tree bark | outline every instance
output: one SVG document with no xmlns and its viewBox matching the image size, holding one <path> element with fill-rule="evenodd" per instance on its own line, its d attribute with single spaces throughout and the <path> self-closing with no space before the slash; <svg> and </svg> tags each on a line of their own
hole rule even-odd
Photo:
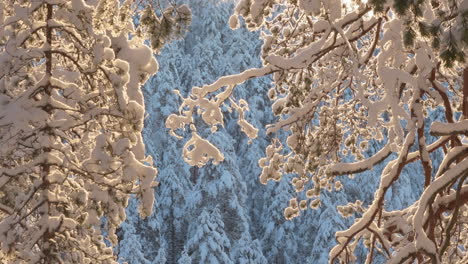
<svg viewBox="0 0 468 264">
<path fill-rule="evenodd" d="M 44 87 L 44 91 L 46 96 L 51 97 L 51 85 L 50 81 L 52 74 L 52 34 L 53 29 L 47 25 L 46 32 L 46 41 L 49 49 L 45 51 L 45 57 L 46 71 L 45 73 L 48 79 L 48 84 Z M 49 187 L 48 175 L 50 174 L 50 165 L 47 160 L 42 166 L 42 184 L 41 188 L 42 194 L 42 198 L 46 200 L 44 205 L 43 217 L 49 217 L 50 205 L 47 198 L 47 194 Z M 52 247 L 51 240 L 54 236 L 54 231 L 50 230 L 46 230 L 43 235 L 42 239 L 42 243 L 43 263 L 51 263 L 54 259 Z M 52 19 L 53 13 L 53 6 L 51 3 L 46 5 L 47 10 L 46 23 Z M 48 125 L 43 129 L 44 134 L 51 136 L 51 129 Z M 52 115 L 52 111 L 48 103 L 43 109 L 50 115 Z M 43 148 L 43 152 L 50 152 L 51 150 L 48 146 Z"/>
<path fill-rule="evenodd" d="M 468 68 L 465 68 L 463 72 L 463 101 L 462 106 L 463 118 L 466 119 L 468 118 Z"/>
<path fill-rule="evenodd" d="M 198 177 L 199 173 L 199 169 L 198 166 L 194 166 L 190 168 L 191 175 L 191 179 L 194 184 L 196 184 Z"/>
</svg>

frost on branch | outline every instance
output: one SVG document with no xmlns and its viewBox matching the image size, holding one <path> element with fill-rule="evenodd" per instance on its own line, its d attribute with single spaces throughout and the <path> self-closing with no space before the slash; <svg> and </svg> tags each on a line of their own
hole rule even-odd
<svg viewBox="0 0 468 264">
<path fill-rule="evenodd" d="M 466 248 L 468 187 L 466 181 L 466 143 L 462 138 L 467 131 L 464 101 L 468 96 L 461 72 L 466 71 L 465 52 L 468 42 L 468 0 L 420 1 L 378 0 L 367 1 L 311 0 L 288 1 L 240 0 L 228 24 L 235 29 L 241 17 L 250 30 L 261 30 L 264 42 L 262 50 L 263 67 L 256 69 L 249 69 L 241 73 L 223 77 L 211 84 L 192 89 L 192 93 L 184 100 L 179 112 L 167 120 L 172 133 L 196 123 L 198 115 L 210 126 L 222 124 L 222 106 L 236 85 L 249 79 L 271 74 L 275 85 L 267 94 L 273 102 L 272 109 L 278 120 L 267 127 L 270 134 L 278 134 L 285 130 L 287 140 L 274 139 L 259 164 L 262 169 L 261 182 L 281 180 L 283 174 L 296 174 L 291 183 L 298 193 L 283 212 L 286 218 L 298 217 L 303 209 L 320 207 L 322 191 L 339 191 L 347 188 L 340 177 L 370 170 L 377 164 L 385 165 L 372 201 L 352 202 L 337 209 L 345 217 L 355 216 L 356 221 L 348 229 L 336 233 L 337 244 L 330 253 L 330 263 L 357 259 L 355 254 L 362 241 L 367 254 L 367 264 L 382 258 L 391 263 L 413 262 L 452 263 L 465 263 L 468 259 Z M 400 210 L 387 209 L 386 195 L 395 185 L 407 165 L 414 162 L 418 162 L 424 179 L 419 183 L 424 190 L 419 199 L 411 205 Z M 442 164 L 436 164 L 429 158 L 432 152 L 444 153 Z M 445 119 L 431 125 L 434 111 L 442 111 Z M 308 199 L 300 200 L 302 191 Z M 239 113 L 239 125 L 244 118 Z"/>
<path fill-rule="evenodd" d="M 153 188 L 157 171 L 153 166 L 151 157 L 146 157 L 142 136 L 144 109 L 143 95 L 140 88 L 158 68 L 152 49 L 144 44 L 146 39 L 160 32 L 150 31 L 150 22 L 135 28 L 132 19 L 134 15 L 141 17 L 142 5 L 150 6 L 144 1 L 102 1 L 7 1 L 0 2 L 0 259 L 6 263 L 116 263 L 111 246 L 117 244 L 116 229 L 126 218 L 125 211 L 130 195 L 136 195 L 141 202 L 140 213 L 144 216 L 151 214 L 154 200 Z M 190 16 L 187 7 L 170 7 L 184 14 Z M 171 12 L 173 20 L 178 16 Z M 164 34 L 164 40 L 172 38 Z"/>
</svg>

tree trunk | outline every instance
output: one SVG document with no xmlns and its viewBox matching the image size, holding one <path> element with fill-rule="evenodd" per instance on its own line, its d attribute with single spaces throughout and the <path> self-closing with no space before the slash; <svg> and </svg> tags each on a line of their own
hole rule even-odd
<svg viewBox="0 0 468 264">
<path fill-rule="evenodd" d="M 198 177 L 199 172 L 199 168 L 198 166 L 194 166 L 190 168 L 191 178 L 192 182 L 195 184 L 196 184 Z"/>
<path fill-rule="evenodd" d="M 46 66 L 46 78 L 48 78 L 48 84 L 44 88 L 46 96 L 51 97 L 51 86 L 50 79 L 52 75 L 52 33 L 53 29 L 47 25 L 46 34 L 46 38 L 48 49 L 44 52 L 46 60 L 45 62 Z M 50 204 L 47 197 L 48 197 L 49 182 L 48 177 L 50 173 L 50 164 L 46 160 L 42 166 L 42 180 L 41 193 L 42 197 L 45 201 L 45 203 L 42 207 L 42 217 L 50 217 Z M 54 258 L 53 253 L 54 250 L 52 248 L 51 241 L 54 237 L 54 231 L 47 229 L 42 236 L 42 243 L 43 263 L 51 263 Z M 46 22 L 52 19 L 53 13 L 53 7 L 50 3 L 46 5 L 47 11 Z M 44 134 L 51 136 L 52 132 L 50 127 L 47 125 L 43 130 Z M 52 114 L 52 110 L 48 104 L 44 108 L 50 117 Z M 48 147 L 43 148 L 43 152 L 46 153 L 52 150 Z"/>
</svg>

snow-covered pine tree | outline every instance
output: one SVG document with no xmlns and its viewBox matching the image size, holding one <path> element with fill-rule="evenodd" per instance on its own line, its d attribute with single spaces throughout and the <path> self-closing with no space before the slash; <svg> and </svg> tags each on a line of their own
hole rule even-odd
<svg viewBox="0 0 468 264">
<path fill-rule="evenodd" d="M 230 241 L 230 245 L 234 248 L 238 246 L 237 244 L 243 233 L 249 232 L 249 225 L 248 212 L 245 207 L 247 192 L 246 187 L 238 168 L 236 154 L 234 150 L 235 141 L 225 132 L 213 136 L 217 138 L 210 138 L 214 142 L 224 143 L 223 149 L 225 153 L 224 161 L 219 166 L 209 165 L 203 168 L 199 169 L 199 177 L 193 191 L 198 192 L 199 200 L 192 201 L 190 206 L 194 209 L 195 214 L 199 214 L 199 208 L 208 208 L 216 206 L 219 210 L 223 222 L 224 230 Z M 197 227 L 192 223 L 190 226 L 192 229 Z M 189 233 L 190 238 L 193 233 Z"/>
<path fill-rule="evenodd" d="M 237 247 L 233 248 L 233 258 L 235 259 L 235 263 L 244 264 L 264 264 L 268 263 L 266 258 L 261 254 L 262 250 L 260 242 L 257 240 L 252 240 L 249 233 L 243 233 L 243 234 L 238 243 L 237 242 Z"/>
<path fill-rule="evenodd" d="M 177 263 L 180 264 L 191 264 L 192 262 L 191 257 L 188 255 L 186 250 L 184 250 L 181 255 Z"/>
<path fill-rule="evenodd" d="M 254 235 L 249 225 L 251 221 L 247 203 L 250 197 L 245 184 L 247 177 L 255 178 L 255 175 L 244 170 L 248 174 L 242 174 L 239 164 L 239 160 L 245 159 L 247 153 L 241 153 L 237 143 L 240 137 L 227 131 L 236 131 L 238 126 L 236 117 L 228 115 L 224 121 L 224 127 L 219 127 L 219 133 L 210 140 L 222 143 L 224 159 L 218 166 L 211 165 L 198 169 L 198 175 L 192 198 L 187 206 L 195 217 L 200 214 L 201 208 L 208 208 L 219 207 L 224 225 L 224 230 L 230 242 L 230 258 L 235 262 L 239 261 L 238 256 L 232 254 L 237 247 L 242 247 L 239 240 L 245 232 L 251 235 L 244 238 L 252 239 Z M 233 6 L 233 2 L 207 1 L 189 1 L 194 5 L 193 10 L 194 17 L 191 34 L 187 35 L 186 43 L 190 46 L 191 59 L 194 63 L 192 74 L 185 74 L 190 81 L 183 86 L 188 88 L 194 85 L 198 85 L 215 80 L 220 76 L 232 73 L 250 67 L 260 64 L 249 55 L 259 50 L 258 35 L 250 33 L 245 38 L 246 30 L 232 34 L 226 23 Z M 246 90 L 250 89 L 250 95 L 256 94 L 257 82 L 251 82 Z M 201 128 L 196 132 L 203 136 L 210 133 L 208 129 Z M 193 221 L 190 225 L 190 230 L 195 230 Z M 255 254 L 260 256 L 264 254 L 260 250 Z M 229 109 L 222 110 L 228 114 Z M 194 234 L 190 231 L 189 238 Z M 187 94 L 185 89 L 181 94 Z M 256 250 L 262 249 L 259 246 Z"/>
<path fill-rule="evenodd" d="M 337 199 L 336 195 L 333 197 L 323 195 L 321 198 L 322 207 L 311 213 L 313 216 L 312 218 L 316 225 L 314 232 L 307 232 L 301 225 L 297 225 L 299 230 L 304 230 L 304 233 L 300 232 L 305 236 L 312 236 L 312 244 L 309 245 L 309 255 L 308 263 L 326 263 L 328 258 L 328 250 L 330 250 L 334 244 L 335 232 L 348 226 L 345 222 L 346 220 L 341 217 L 336 211 L 336 205 L 339 204 L 336 200 L 344 200 L 342 199 Z M 301 222 L 305 223 L 305 228 L 310 227 L 310 222 L 307 218 L 312 216 L 310 215 L 304 215 L 304 218 Z M 359 259 L 359 263 L 363 263 L 363 259 Z"/>
<path fill-rule="evenodd" d="M 409 262 L 464 263 L 468 260 L 466 248 L 468 199 L 468 187 L 466 183 L 468 167 L 465 138 L 468 128 L 468 103 L 468 73 L 465 62 L 468 39 L 468 0 L 419 1 L 390 0 L 311 0 L 285 1 L 241 0 L 229 21 L 232 28 L 240 26 L 239 17 L 244 18 L 248 28 L 263 30 L 262 67 L 249 69 L 241 73 L 222 77 L 213 83 L 193 88 L 191 93 L 182 103 L 183 112 L 169 116 L 166 125 L 174 132 L 191 124 L 200 116 L 208 126 L 216 127 L 222 124 L 223 106 L 230 105 L 238 111 L 241 128 L 250 137 L 255 137 L 255 129 L 242 118 L 246 107 L 235 108 L 236 102 L 231 96 L 237 85 L 249 79 L 272 74 L 275 87 L 267 93 L 273 101 L 273 113 L 280 118 L 267 128 L 269 133 L 288 132 L 286 144 L 274 138 L 260 164 L 263 169 L 260 181 L 280 180 L 283 174 L 295 173 L 296 177 L 291 182 L 300 196 L 304 191 L 309 201 L 302 205 L 293 198 L 284 213 L 286 218 L 291 219 L 300 215 L 304 208 L 315 208 L 322 191 L 342 189 L 341 176 L 370 170 L 378 163 L 385 164 L 372 200 L 364 206 L 354 203 L 342 209 L 356 215 L 356 221 L 347 229 L 336 233 L 337 244 L 330 252 L 329 263 L 354 261 L 361 242 L 368 248 L 366 262 L 371 263 L 378 257 L 393 263 Z M 417 161 L 424 180 L 415 179 L 423 191 L 415 202 L 400 210 L 389 209 L 385 198 L 407 167 Z M 222 157 L 216 146 L 194 135 L 190 147 L 197 151 L 186 153 L 186 158 L 204 163 Z M 441 107 L 445 120 L 433 123 L 428 117 L 434 107 Z M 366 158 L 365 153 L 371 140 L 379 141 L 381 148 L 372 156 Z M 438 150 L 445 155 L 440 164 L 433 163 L 429 154 Z M 423 133 L 428 130 L 438 138 L 434 141 Z"/>
<path fill-rule="evenodd" d="M 168 115 L 177 110 L 180 97 L 171 91 L 176 87 L 180 87 L 180 93 L 185 94 L 192 85 L 215 80 L 219 76 L 241 70 L 260 63 L 250 55 L 259 49 L 258 34 L 250 33 L 249 38 L 245 38 L 246 30 L 233 35 L 225 22 L 233 8 L 233 2 L 207 1 L 187 1 L 191 6 L 193 14 L 191 29 L 186 38 L 172 43 L 164 48 L 158 58 L 162 69 L 146 86 L 144 91 L 147 110 L 150 114 L 145 121 L 144 139 L 148 150 L 160 170 L 158 177 L 160 183 L 156 197 L 155 214 L 142 221 L 138 221 L 133 216 L 130 220 L 142 230 L 139 236 L 146 246 L 143 255 L 150 259 L 155 257 L 163 240 L 166 245 L 166 255 L 167 263 L 176 263 L 182 252 L 184 244 L 196 230 L 196 219 L 204 208 L 210 209 L 218 206 L 227 210 L 220 210 L 226 234 L 230 240 L 231 249 L 236 248 L 239 239 L 244 232 L 250 232 L 248 212 L 246 204 L 247 196 L 244 176 L 256 181 L 256 174 L 245 175 L 239 172 L 238 157 L 235 141 L 226 131 L 218 140 L 231 143 L 226 148 L 225 158 L 226 162 L 217 167 L 199 169 L 195 167 L 190 169 L 180 156 L 181 142 L 168 135 L 166 130 L 162 127 Z M 236 120 L 232 118 L 226 118 L 226 129 L 237 127 Z M 125 237 L 125 230 L 122 228 L 123 239 L 118 248 L 131 247 Z M 238 58 L 229 64 L 222 64 L 232 57 Z M 261 251 L 256 254 L 262 256 L 261 247 L 255 247 Z M 253 82 L 251 88 L 260 87 Z M 221 174 L 224 181 L 217 181 Z M 164 224 L 159 225 L 155 223 L 162 220 Z M 151 239 L 147 234 L 155 234 Z M 194 232 L 186 232 L 188 228 Z M 250 45 L 254 40 L 256 45 Z M 251 94 L 258 93 L 251 90 Z"/>
<path fill-rule="evenodd" d="M 146 84 L 144 91 L 147 111 L 149 115 L 145 120 L 144 140 L 149 154 L 153 155 L 154 163 L 160 168 L 158 176 L 159 185 L 157 189 L 154 209 L 155 213 L 142 221 L 135 217 L 127 219 L 128 224 L 137 226 L 141 230 L 137 235 L 146 246 L 142 254 L 148 259 L 155 259 L 161 247 L 165 247 L 165 256 L 167 263 L 176 263 L 182 250 L 187 237 L 187 224 L 190 214 L 186 209 L 186 200 L 192 188 L 190 168 L 183 160 L 178 151 L 182 146 L 180 142 L 169 136 L 164 128 L 165 119 L 171 112 L 176 110 L 179 97 L 171 91 L 175 85 L 179 85 L 183 80 L 183 69 L 191 69 L 190 60 L 185 58 L 183 52 L 183 41 L 174 41 L 163 49 L 158 59 L 163 68 L 159 73 Z M 119 249 L 132 248 L 131 241 L 126 239 L 126 229 L 122 228 L 123 239 L 119 243 Z M 129 207 L 127 211 L 131 216 L 139 212 Z M 125 261 L 125 256 L 119 254 L 119 259 Z"/>
<path fill-rule="evenodd" d="M 111 245 L 117 244 L 116 229 L 126 217 L 125 210 L 130 194 L 135 194 L 141 201 L 140 214 L 144 216 L 151 214 L 154 200 L 153 185 L 156 174 L 151 158 L 146 157 L 141 132 L 143 128 L 144 104 L 140 87 L 159 67 L 152 55 L 164 42 L 172 37 L 178 27 L 190 20 L 190 11 L 187 6 L 169 6 L 158 16 L 152 12 L 146 1 L 104 1 L 65 0 L 11 1 L 0 1 L 0 141 L 2 146 L 0 153 L 0 259 L 9 263 L 115 263 Z M 139 26 L 135 28 L 131 18 L 136 14 L 140 19 Z M 144 44 L 144 40 L 150 40 L 153 50 Z M 100 226 L 105 217 L 105 225 L 102 233 Z"/>
<path fill-rule="evenodd" d="M 271 183 L 266 187 L 267 189 L 262 197 L 263 203 L 262 214 L 259 219 L 263 219 L 261 229 L 261 240 L 263 244 L 263 250 L 269 262 L 283 264 L 300 262 L 296 260 L 301 257 L 297 255 L 298 251 L 298 247 L 301 242 L 296 232 L 295 221 L 287 221 L 284 217 L 283 213 L 281 209 L 287 204 L 287 200 L 290 198 L 294 191 L 287 181 L 281 181 L 278 186 Z"/>
<path fill-rule="evenodd" d="M 168 248 L 164 245 L 160 247 L 156 255 L 151 263 L 154 264 L 163 264 L 167 263 L 166 252 L 166 248 Z"/>
<path fill-rule="evenodd" d="M 204 208 L 200 215 L 196 220 L 196 225 L 194 225 L 195 229 L 193 234 L 187 242 L 186 246 L 188 251 L 188 254 L 194 263 L 204 263 L 213 264 L 224 263 L 229 264 L 234 263 L 229 256 L 230 242 L 224 231 L 224 225 L 218 208 L 211 209 Z"/>
<path fill-rule="evenodd" d="M 151 263 L 148 259 L 146 254 L 148 250 L 146 241 L 141 239 L 141 235 L 142 231 L 140 225 L 137 223 L 141 222 L 137 213 L 130 213 L 122 224 L 117 231 L 119 241 L 119 245 L 117 249 L 118 261 L 124 263 L 134 263 L 149 264 Z M 137 212 L 137 205 L 135 199 L 131 199 L 128 206 L 127 211 L 132 212 Z M 152 232 L 157 232 L 158 228 L 153 228 Z M 125 241 L 125 244 L 122 244 L 122 241 Z M 154 244 L 157 241 L 153 241 Z"/>
</svg>

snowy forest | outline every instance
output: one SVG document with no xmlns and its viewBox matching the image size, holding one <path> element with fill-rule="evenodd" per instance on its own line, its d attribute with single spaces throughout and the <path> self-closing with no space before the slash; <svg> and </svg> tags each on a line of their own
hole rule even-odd
<svg viewBox="0 0 468 264">
<path fill-rule="evenodd" d="M 96 263 L 159 264 L 230 263 L 248 264 L 331 263 L 397 263 L 468 264 L 468 145 L 468 101 L 468 0 L 33 0 L 0 0 L 0 263 Z"/>
</svg>

